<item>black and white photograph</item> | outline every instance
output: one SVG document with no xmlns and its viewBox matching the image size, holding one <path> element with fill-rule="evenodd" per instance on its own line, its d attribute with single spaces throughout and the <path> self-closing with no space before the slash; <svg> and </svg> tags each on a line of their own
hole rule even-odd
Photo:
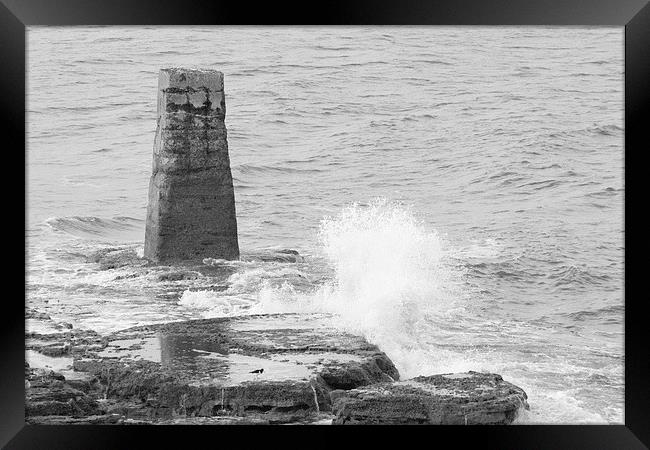
<svg viewBox="0 0 650 450">
<path fill-rule="evenodd" d="M 29 424 L 194 425 L 436 425 L 625 424 L 624 174 L 625 30 L 619 26 L 205 26 L 26 26 L 25 422 Z"/>
</svg>

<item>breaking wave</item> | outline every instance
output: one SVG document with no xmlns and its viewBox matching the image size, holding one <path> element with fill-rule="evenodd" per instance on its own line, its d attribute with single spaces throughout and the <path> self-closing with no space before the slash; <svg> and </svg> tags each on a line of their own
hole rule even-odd
<svg viewBox="0 0 650 450">
<path fill-rule="evenodd" d="M 447 313 L 464 298 L 461 287 L 463 269 L 451 263 L 453 250 L 446 248 L 437 231 L 428 229 L 405 205 L 377 198 L 366 205 L 355 203 L 343 209 L 337 216 L 323 218 L 318 232 L 321 254 L 307 266 L 272 263 L 254 264 L 246 263 L 226 280 L 225 290 L 186 290 L 179 299 L 178 305 L 200 310 L 205 317 L 288 312 L 315 312 L 332 314 L 334 325 L 343 330 L 362 335 L 387 353 L 404 376 L 422 375 L 428 343 L 421 341 L 434 316 Z M 323 266 L 328 269 L 314 273 L 310 269 Z"/>
<path fill-rule="evenodd" d="M 64 232 L 73 236 L 86 239 L 108 241 L 141 241 L 143 236 L 145 221 L 140 219 L 119 216 L 108 219 L 91 216 L 72 216 L 70 217 L 55 217 L 47 219 L 45 222 L 52 230 L 57 231 Z"/>
<path fill-rule="evenodd" d="M 414 215 L 408 206 L 378 198 L 367 205 L 352 204 L 334 217 L 327 217 L 320 223 L 319 238 L 323 253 L 332 271 L 332 278 L 308 293 L 285 280 L 282 284 L 264 283 L 259 291 L 256 312 L 323 312 L 336 314 L 336 325 L 348 331 L 360 334 L 381 347 L 393 360 L 403 374 L 421 374 L 419 365 L 423 358 L 414 356 L 426 350 L 426 344 L 419 339 L 427 334 L 422 331 L 432 316 L 450 310 L 462 297 L 460 287 L 462 271 L 447 262 L 448 252 L 437 232 L 426 228 Z"/>
</svg>

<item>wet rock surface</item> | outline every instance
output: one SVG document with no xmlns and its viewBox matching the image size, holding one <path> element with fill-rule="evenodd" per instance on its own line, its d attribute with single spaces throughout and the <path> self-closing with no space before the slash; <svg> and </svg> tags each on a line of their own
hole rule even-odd
<svg viewBox="0 0 650 450">
<path fill-rule="evenodd" d="M 48 335 L 31 334 L 27 342 L 30 375 L 28 416 L 39 423 L 47 422 L 50 415 L 53 423 L 65 423 L 65 415 L 75 419 L 93 415 L 92 423 L 117 419 L 160 423 L 181 418 L 222 418 L 218 423 L 241 422 L 240 417 L 258 423 L 287 423 L 320 420 L 331 411 L 329 391 L 345 386 L 354 387 L 399 378 L 398 372 L 385 354 L 362 338 L 341 332 L 328 325 L 329 317 L 324 315 L 281 314 L 187 321 L 132 328 L 101 337 L 91 332 L 78 331 Z M 64 340 L 67 350 L 64 357 L 52 357 L 39 352 L 48 346 L 61 345 Z M 52 404 L 46 408 L 40 402 L 52 400 L 66 402 L 73 398 L 84 406 Z M 37 370 L 57 370 L 35 384 Z M 250 373 L 263 368 L 263 373 Z M 71 376 L 82 380 L 68 380 Z M 67 393 L 63 399 L 61 389 Z"/>
<path fill-rule="evenodd" d="M 96 397 L 100 390 L 98 380 L 86 380 L 82 379 L 68 380 L 61 373 L 45 369 L 26 368 L 26 394 L 25 401 L 27 422 L 32 423 L 40 423 L 47 420 L 45 416 L 58 416 L 60 421 L 64 417 L 72 419 L 86 418 L 92 416 L 101 415 L 102 411 Z"/>
<path fill-rule="evenodd" d="M 145 266 L 150 263 L 146 260 L 139 257 L 134 249 L 114 248 L 105 248 L 92 253 L 86 257 L 87 262 L 99 264 L 99 270 L 106 270 L 124 267 L 132 267 Z"/>
<path fill-rule="evenodd" d="M 240 259 L 243 261 L 255 261 L 272 262 L 295 263 L 304 262 L 304 257 L 300 255 L 298 251 L 291 249 L 274 249 L 259 253 L 242 255 Z"/>
<path fill-rule="evenodd" d="M 499 374 L 471 372 L 464 373 L 446 374 L 419 377 L 395 383 L 381 383 L 345 391 L 334 391 L 331 395 L 335 417 L 334 424 L 425 424 L 446 425 L 511 424 L 520 408 L 528 408 L 526 392 L 516 386 L 503 380 Z"/>
<path fill-rule="evenodd" d="M 107 336 L 84 330 L 64 330 L 50 334 L 29 333 L 26 343 L 26 414 L 28 423 L 75 424 L 138 424 L 143 423 L 168 424 L 396 423 L 511 423 L 520 405 L 526 407 L 526 393 L 493 374 L 451 374 L 421 377 L 401 382 L 397 369 L 384 353 L 361 337 L 342 332 L 331 326 L 330 316 L 323 314 L 270 314 L 186 321 L 130 328 Z"/>
</svg>

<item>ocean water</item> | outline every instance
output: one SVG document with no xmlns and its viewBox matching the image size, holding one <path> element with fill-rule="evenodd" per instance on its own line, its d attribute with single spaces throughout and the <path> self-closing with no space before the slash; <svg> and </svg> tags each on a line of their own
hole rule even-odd
<svg viewBox="0 0 650 450">
<path fill-rule="evenodd" d="M 405 377 L 476 369 L 496 372 L 527 391 L 531 408 L 516 423 L 624 423 L 623 172 L 623 28 L 476 27 L 29 27 L 27 34 L 27 305 L 75 326 L 106 332 L 141 324 L 193 318 L 280 311 L 320 311 L 333 313 L 333 321 L 343 329 L 360 333 L 385 350 Z M 141 255 L 155 125 L 158 69 L 171 66 L 208 67 L 225 73 L 228 137 L 234 182 L 242 261 L 228 262 L 207 258 L 203 264 L 215 270 L 194 280 L 160 281 L 167 268 L 144 268 L 134 264 L 104 271 L 87 257 L 105 248 L 133 249 Z M 295 249 L 304 257 L 300 262 L 263 261 L 275 249 Z M 28 329 L 38 331 L 38 321 L 29 321 Z"/>
</svg>

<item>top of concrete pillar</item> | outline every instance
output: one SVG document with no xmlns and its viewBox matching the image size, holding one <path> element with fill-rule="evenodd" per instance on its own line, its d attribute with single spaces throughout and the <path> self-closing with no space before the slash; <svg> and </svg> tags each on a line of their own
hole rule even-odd
<svg viewBox="0 0 650 450">
<path fill-rule="evenodd" d="M 164 90 L 169 88 L 182 89 L 191 88 L 196 89 L 207 88 L 212 91 L 223 91 L 223 73 L 219 71 L 210 69 L 167 68 L 160 70 L 159 77 L 159 89 Z"/>
</svg>

